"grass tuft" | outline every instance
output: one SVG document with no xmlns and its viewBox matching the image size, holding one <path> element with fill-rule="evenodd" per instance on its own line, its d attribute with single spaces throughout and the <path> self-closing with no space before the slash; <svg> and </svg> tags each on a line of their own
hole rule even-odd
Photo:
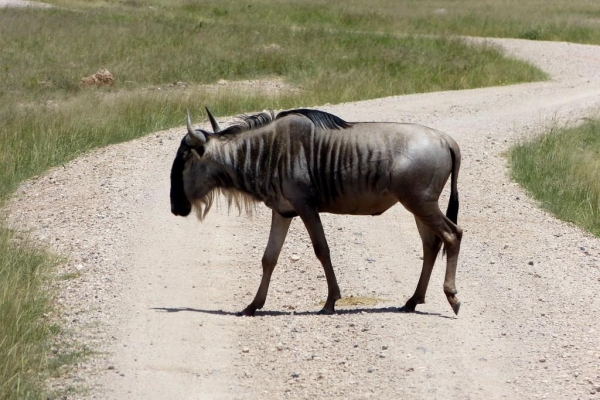
<svg viewBox="0 0 600 400">
<path fill-rule="evenodd" d="M 568 221 L 600 237 L 600 120 L 590 120 L 575 128 L 554 128 L 530 142 L 520 144 L 512 148 L 509 153 L 512 177 L 529 191 L 535 199 L 539 200 L 544 208 L 563 220 Z"/>
</svg>

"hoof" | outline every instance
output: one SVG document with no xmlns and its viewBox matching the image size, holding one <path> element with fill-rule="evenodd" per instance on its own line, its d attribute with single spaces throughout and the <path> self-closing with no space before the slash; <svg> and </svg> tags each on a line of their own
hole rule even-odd
<svg viewBox="0 0 600 400">
<path fill-rule="evenodd" d="M 238 311 L 235 315 L 240 317 L 242 316 L 246 316 L 253 317 L 255 314 L 255 310 L 248 307 L 243 310 L 239 312 Z"/>
<path fill-rule="evenodd" d="M 335 314 L 335 311 L 333 310 L 329 310 L 325 308 L 323 308 L 316 314 L 321 315 L 331 315 Z"/>
<path fill-rule="evenodd" d="M 461 304 L 459 300 L 456 296 L 456 292 L 455 290 L 452 292 L 446 292 L 447 299 L 453 310 L 456 316 L 458 314 Z"/>
<path fill-rule="evenodd" d="M 415 307 L 416 309 L 417 302 L 415 301 L 411 298 L 406 302 L 404 306 L 400 307 L 399 310 L 401 312 L 410 313 L 415 312 Z"/>
<path fill-rule="evenodd" d="M 461 304 L 461 302 L 459 301 L 457 302 L 453 305 L 452 306 L 453 312 L 454 310 L 455 315 L 459 315 L 458 314 Z"/>
</svg>

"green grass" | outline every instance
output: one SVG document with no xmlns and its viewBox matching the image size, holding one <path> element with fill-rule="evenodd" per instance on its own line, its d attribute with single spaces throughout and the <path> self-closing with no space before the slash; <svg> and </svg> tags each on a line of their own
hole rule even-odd
<svg viewBox="0 0 600 400">
<path fill-rule="evenodd" d="M 52 310 L 52 293 L 48 288 L 48 270 L 55 260 L 42 251 L 28 244 L 15 245 L 15 234 L 5 229 L 0 229 L 0 361 L 0 399 L 21 398 L 35 398 L 43 387 L 39 372 L 47 370 L 47 361 L 48 341 L 53 329 L 45 316 Z"/>
<path fill-rule="evenodd" d="M 4 122 L 0 128 L 0 196 L 8 194 L 24 179 L 70 159 L 91 148 L 130 139 L 152 131 L 183 123 L 184 109 L 200 110 L 208 104 L 218 116 L 269 108 L 283 108 L 366 99 L 401 94 L 508 84 L 545 79 L 545 74 L 526 63 L 505 58 L 493 47 L 472 47 L 456 39 L 401 36 L 378 32 L 365 33 L 346 29 L 332 30 L 330 18 L 317 25 L 305 6 L 285 7 L 275 0 L 270 8 L 265 1 L 242 7 L 236 2 L 209 2 L 198 7 L 194 2 L 156 2 L 153 7 L 126 6 L 93 8 L 85 10 L 0 10 L 0 46 L 3 50 L 0 66 L 0 118 Z M 215 93 L 198 86 L 223 79 L 237 80 L 280 77 L 302 90 L 274 98 L 248 93 Z M 106 89 L 81 88 L 79 79 L 94 72 L 104 66 L 115 76 L 115 85 Z M 348 17 L 343 24 L 363 29 L 375 26 L 386 19 L 369 13 L 364 20 Z M 146 89 L 180 81 L 193 85 L 186 91 L 150 91 Z M 300 29 L 289 20 L 301 22 L 312 21 Z"/>
<path fill-rule="evenodd" d="M 294 6 L 288 20 L 293 24 L 329 26 L 328 27 L 371 31 L 376 30 L 400 33 L 414 33 L 440 35 L 458 35 L 521 38 L 535 40 L 569 41 L 581 43 L 600 44 L 600 5 L 595 0 L 574 0 L 570 1 L 558 0 L 492 0 L 470 1 L 442 0 L 406 0 L 402 1 L 382 0 L 363 1 L 359 0 L 337 1 L 308 0 Z"/>
<path fill-rule="evenodd" d="M 530 142 L 520 144 L 511 149 L 509 155 L 512 177 L 527 189 L 535 199 L 539 200 L 544 208 L 563 220 L 568 221 L 600 237 L 600 120 L 590 120 L 579 126 L 572 128 L 554 128 L 548 134 L 542 135 Z"/>
<path fill-rule="evenodd" d="M 198 113 L 206 104 L 219 116 L 269 108 L 277 109 L 358 100 L 401 94 L 510 84 L 545 79 L 545 74 L 525 63 L 504 58 L 494 47 L 472 47 L 448 38 L 448 34 L 504 36 L 599 43 L 600 35 L 596 22 L 600 15 L 594 1 L 499 1 L 359 0 L 306 1 L 262 0 L 253 1 L 129 0 L 51 0 L 59 9 L 0 9 L 0 203 L 4 203 L 20 182 L 96 147 L 131 139 L 158 130 L 182 124 L 187 107 Z M 55 339 L 56 332 L 43 315 L 52 309 L 52 283 L 61 279 L 77 279 L 77 275 L 57 276 L 53 268 L 56 261 L 46 253 L 14 239 L 14 234 L 0 225 L 0 399 L 42 397 L 41 378 L 52 374 L 65 357 L 47 357 L 48 349 Z M 235 80 L 280 78 L 301 90 L 268 96 L 257 91 L 215 92 L 203 86 L 222 79 Z M 103 67 L 115 76 L 115 85 L 108 88 L 82 88 L 78 81 Z M 190 84 L 186 90 L 151 90 L 176 81 Z M 417 33 L 435 34 L 440 38 L 405 35 Z"/>
</svg>

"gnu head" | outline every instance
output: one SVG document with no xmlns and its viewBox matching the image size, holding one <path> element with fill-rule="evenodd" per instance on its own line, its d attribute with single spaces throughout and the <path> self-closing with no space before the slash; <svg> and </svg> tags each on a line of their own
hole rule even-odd
<svg viewBox="0 0 600 400">
<path fill-rule="evenodd" d="M 212 133 L 199 129 L 193 129 L 190 114 L 188 109 L 186 120 L 187 130 L 187 134 L 182 140 L 172 167 L 171 174 L 171 188 L 170 192 L 171 206 L 171 210 L 174 215 L 181 216 L 187 216 L 191 212 L 192 204 L 186 193 L 186 181 L 184 178 L 190 168 L 203 168 L 197 165 L 202 163 L 202 157 L 205 151 L 205 146 Z M 211 113 L 207 110 L 212 127 L 217 131 L 221 130 Z"/>
</svg>

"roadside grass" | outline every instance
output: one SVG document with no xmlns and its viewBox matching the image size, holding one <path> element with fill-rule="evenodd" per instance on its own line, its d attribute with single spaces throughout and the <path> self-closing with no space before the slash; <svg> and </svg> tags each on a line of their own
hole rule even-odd
<svg viewBox="0 0 600 400">
<path fill-rule="evenodd" d="M 43 387 L 40 371 L 47 371 L 48 340 L 53 334 L 54 327 L 49 323 L 45 316 L 52 311 L 52 291 L 48 289 L 50 267 L 56 262 L 55 258 L 29 243 L 15 245 L 15 233 L 4 228 L 0 230 L 0 361 L 0 399 L 14 399 L 37 398 Z"/>
<path fill-rule="evenodd" d="M 542 207 L 563 220 L 568 221 L 600 237 L 600 120 L 594 119 L 572 128 L 555 128 L 531 141 L 514 146 L 509 153 L 512 177 L 529 191 L 533 197 L 541 202 Z"/>
<path fill-rule="evenodd" d="M 417 33 L 443 36 L 452 35 L 517 38 L 537 40 L 564 41 L 593 44 L 600 44 L 600 7 L 597 2 L 588 0 L 527 0 L 492 0 L 470 1 L 438 0 L 377 0 L 367 1 L 359 0 L 335 1 L 308 0 L 294 6 L 289 18 L 290 23 L 294 24 L 326 26 L 332 28 L 360 29 L 410 34 Z"/>
<path fill-rule="evenodd" d="M 57 9 L 0 9 L 0 202 L 1 206 L 22 181 L 69 160 L 93 148 L 131 139 L 155 131 L 182 124 L 187 107 L 197 114 L 206 104 L 219 116 L 270 108 L 277 109 L 357 100 L 410 93 L 510 84 L 546 79 L 546 74 L 523 62 L 505 58 L 493 47 L 472 46 L 446 36 L 453 34 L 519 36 L 593 42 L 596 12 L 580 0 L 567 7 L 559 1 L 543 2 L 490 1 L 474 2 L 438 1 L 306 1 L 260 0 L 251 2 L 171 0 L 51 0 Z M 21 240 L 0 221 L 0 399 L 41 398 L 44 378 L 57 373 L 57 366 L 72 359 L 68 354 L 53 358 L 47 355 L 59 329 L 43 316 L 53 310 L 53 283 L 62 279 L 78 279 L 77 275 L 55 275 L 56 257 Z M 222 80 L 266 79 L 279 78 L 301 89 L 272 96 L 246 91 L 214 91 L 202 86 Z M 83 88 L 78 81 L 103 67 L 115 75 L 115 85 L 107 88 Z M 187 90 L 157 90 L 173 82 L 186 82 Z M 428 33 L 439 37 L 405 36 L 409 33 Z"/>
<path fill-rule="evenodd" d="M 68 8 L 95 10 L 108 7 L 121 10 L 143 10 L 151 7 L 158 12 L 178 15 L 178 8 L 193 13 L 202 13 L 213 21 L 232 21 L 231 17 L 242 17 L 243 13 L 259 15 L 265 23 L 295 27 L 355 30 L 370 32 L 382 32 L 430 34 L 444 36 L 449 34 L 475 36 L 520 38 L 532 40 L 548 40 L 595 44 L 600 44 L 600 8 L 596 1 L 590 0 L 491 0 L 469 1 L 443 0 L 332 0 L 307 0 L 300 2 L 292 2 L 285 0 L 256 0 L 244 2 L 221 1 L 149 0 L 111 1 L 103 0 L 50 0 L 49 3 Z"/>
</svg>

